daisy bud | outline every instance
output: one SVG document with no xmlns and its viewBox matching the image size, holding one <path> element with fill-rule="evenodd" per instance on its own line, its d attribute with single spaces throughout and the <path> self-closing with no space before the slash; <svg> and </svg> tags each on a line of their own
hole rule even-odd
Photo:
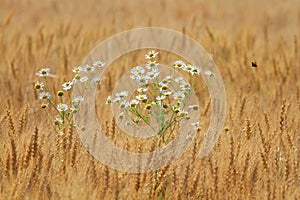
<svg viewBox="0 0 300 200">
<path fill-rule="evenodd" d="M 41 103 L 41 108 L 45 108 L 49 105 L 44 103 L 42 105 Z"/>
<path fill-rule="evenodd" d="M 63 91 L 59 91 L 58 90 L 57 95 L 61 97 L 61 95 L 62 97 L 64 93 L 63 92 Z"/>
</svg>

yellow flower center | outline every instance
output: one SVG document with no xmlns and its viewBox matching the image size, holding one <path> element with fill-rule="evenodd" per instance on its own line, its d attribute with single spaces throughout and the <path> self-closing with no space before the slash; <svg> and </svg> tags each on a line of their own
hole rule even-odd
<svg viewBox="0 0 300 200">
<path fill-rule="evenodd" d="M 81 78 L 79 74 L 76 74 L 75 76 L 75 80 L 76 78 L 77 80 Z"/>
<path fill-rule="evenodd" d="M 229 129 L 230 128 L 226 127 L 225 126 L 224 131 L 228 132 L 226 131 L 229 131 Z"/>
<path fill-rule="evenodd" d="M 35 83 L 35 88 L 38 89 L 42 88 L 41 87 L 41 85 L 37 83 L 36 85 Z"/>
<path fill-rule="evenodd" d="M 162 83 L 166 84 L 167 82 L 168 84 L 168 80 L 164 79 L 163 78 Z"/>
<path fill-rule="evenodd" d="M 131 103 L 131 107 L 135 107 L 136 105 L 136 103 Z"/>
<path fill-rule="evenodd" d="M 133 119 L 134 122 L 137 123 L 140 121 L 138 118 Z"/>
<path fill-rule="evenodd" d="M 63 91 L 58 91 L 57 95 L 59 96 L 63 96 Z"/>
<path fill-rule="evenodd" d="M 168 87 L 164 85 L 163 87 L 162 85 L 162 90 L 167 90 L 168 88 Z"/>
<path fill-rule="evenodd" d="M 174 111 L 175 113 L 179 113 L 179 109 L 177 108 L 175 108 Z"/>
<path fill-rule="evenodd" d="M 191 108 L 193 108 L 193 110 L 198 110 L 198 105 L 195 105 Z"/>
<path fill-rule="evenodd" d="M 151 110 L 152 105 L 150 104 L 148 104 L 144 107 L 149 110 L 150 108 Z"/>
</svg>

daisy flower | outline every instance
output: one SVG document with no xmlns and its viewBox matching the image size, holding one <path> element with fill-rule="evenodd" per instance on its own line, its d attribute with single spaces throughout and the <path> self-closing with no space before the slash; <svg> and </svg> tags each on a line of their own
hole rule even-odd
<svg viewBox="0 0 300 200">
<path fill-rule="evenodd" d="M 173 92 L 171 91 L 162 91 L 162 94 L 165 96 L 169 96 L 173 94 Z"/>
<path fill-rule="evenodd" d="M 115 102 L 119 103 L 122 99 L 121 97 L 118 97 L 114 98 L 115 99 L 111 101 L 114 103 L 117 103 Z"/>
<path fill-rule="evenodd" d="M 181 84 L 179 83 L 184 82 L 184 78 L 180 77 L 176 77 L 174 80 L 175 82 Z"/>
<path fill-rule="evenodd" d="M 145 69 L 144 68 L 140 66 L 136 66 L 135 68 L 131 69 L 131 76 L 129 76 L 133 79 L 135 79 L 139 76 L 140 76 L 145 73 Z"/>
<path fill-rule="evenodd" d="M 39 98 L 42 100 L 46 100 L 50 99 L 51 96 L 49 92 L 42 92 L 41 94 L 40 92 Z"/>
<path fill-rule="evenodd" d="M 124 99 L 121 103 L 120 101 L 120 108 L 122 109 L 126 109 L 129 105 L 130 104 L 126 101 Z"/>
<path fill-rule="evenodd" d="M 186 65 L 182 60 L 178 60 L 173 63 L 174 68 L 179 68 L 180 69 L 185 68 Z"/>
<path fill-rule="evenodd" d="M 179 111 L 177 114 L 178 117 L 184 117 L 189 114 L 187 113 L 189 112 L 183 111 Z"/>
<path fill-rule="evenodd" d="M 199 108 L 199 106 L 197 105 L 192 105 L 188 106 L 188 108 L 194 110 L 198 110 Z"/>
<path fill-rule="evenodd" d="M 47 103 L 48 104 L 43 103 L 42 105 L 41 103 L 41 108 L 47 108 L 49 104 Z"/>
<path fill-rule="evenodd" d="M 72 71 L 73 72 L 77 74 L 83 71 L 83 68 L 80 66 L 75 66 Z"/>
<path fill-rule="evenodd" d="M 82 83 L 87 81 L 88 79 L 88 77 L 86 76 L 84 76 L 80 78 L 80 82 L 82 82 Z"/>
<path fill-rule="evenodd" d="M 36 82 L 34 88 L 35 86 L 35 89 L 39 90 L 43 90 L 44 84 L 45 83 L 41 83 L 38 81 Z"/>
<path fill-rule="evenodd" d="M 88 77 L 86 76 L 82 76 L 78 74 L 76 74 L 72 81 L 73 83 L 77 83 L 78 81 L 82 82 L 82 83 L 87 81 L 88 79 Z"/>
<path fill-rule="evenodd" d="M 73 102 L 78 103 L 84 101 L 84 97 L 82 96 L 77 96 L 73 98 Z"/>
<path fill-rule="evenodd" d="M 164 79 L 160 82 L 159 83 L 160 87 L 161 85 L 165 85 L 171 82 L 169 79 Z"/>
<path fill-rule="evenodd" d="M 62 84 L 63 91 L 64 90 L 70 90 L 73 84 L 73 82 L 68 81 Z"/>
<path fill-rule="evenodd" d="M 149 79 L 151 79 L 147 76 L 139 76 L 136 78 L 136 82 L 141 85 L 145 85 L 149 83 Z"/>
<path fill-rule="evenodd" d="M 93 78 L 91 82 L 92 82 L 92 84 L 96 85 L 100 85 L 102 82 L 102 78 L 100 77 L 97 77 Z"/>
<path fill-rule="evenodd" d="M 196 66 L 192 66 L 192 68 L 189 72 L 190 74 L 195 75 L 200 75 L 201 71 L 201 68 Z"/>
<path fill-rule="evenodd" d="M 157 56 L 158 52 L 154 51 L 156 50 L 152 50 L 150 51 L 146 54 L 145 55 L 145 59 L 149 59 L 147 60 L 153 59 Z"/>
<path fill-rule="evenodd" d="M 43 68 L 39 70 L 37 74 L 38 76 L 43 77 L 48 77 L 50 74 L 50 68 Z"/>
<path fill-rule="evenodd" d="M 162 96 L 158 96 L 157 95 L 156 100 L 161 101 L 165 99 L 167 97 L 164 95 L 160 95 Z"/>
<path fill-rule="evenodd" d="M 60 104 L 57 106 L 57 110 L 60 112 L 66 112 L 68 110 L 68 106 L 65 104 Z"/>
<path fill-rule="evenodd" d="M 127 95 L 128 97 L 128 91 L 122 91 L 120 92 L 115 94 L 115 96 L 122 98 L 126 97 Z"/>
<path fill-rule="evenodd" d="M 111 96 L 108 96 L 106 100 L 106 104 L 112 103 L 112 99 Z"/>
<path fill-rule="evenodd" d="M 186 64 L 188 65 L 185 65 L 182 69 L 185 71 L 189 72 L 190 74 L 190 72 L 193 68 L 194 67 L 190 64 Z"/>
<path fill-rule="evenodd" d="M 191 119 L 191 117 L 188 113 L 186 116 L 185 114 L 185 119 L 187 120 Z"/>
<path fill-rule="evenodd" d="M 136 90 L 140 93 L 142 93 L 148 91 L 148 88 L 146 87 L 141 87 Z"/>
<path fill-rule="evenodd" d="M 142 120 L 141 119 L 140 117 L 135 117 L 133 120 L 133 122 L 137 124 L 138 123 Z"/>
<path fill-rule="evenodd" d="M 199 122 L 194 122 L 196 123 L 192 123 L 190 124 L 194 127 L 194 131 L 198 131 L 197 132 L 201 131 L 201 127 L 199 126 Z"/>
<path fill-rule="evenodd" d="M 138 75 L 136 74 L 132 74 L 131 73 L 130 78 L 133 80 L 137 79 Z"/>
<path fill-rule="evenodd" d="M 98 67 L 101 68 L 105 66 L 105 63 L 103 61 L 99 60 L 98 61 L 94 61 L 93 64 L 94 67 Z"/>
<path fill-rule="evenodd" d="M 70 108 L 70 109 L 72 113 L 77 113 L 78 112 L 78 108 L 75 106 L 73 107 Z"/>
<path fill-rule="evenodd" d="M 166 104 L 164 104 L 161 106 L 165 109 L 168 109 L 170 107 Z"/>
<path fill-rule="evenodd" d="M 160 93 L 161 92 L 168 90 L 170 88 L 165 84 L 161 84 L 160 88 L 159 89 Z"/>
<path fill-rule="evenodd" d="M 74 78 L 73 79 L 74 82 L 76 82 L 81 79 L 81 78 L 80 74 L 75 74 Z"/>
<path fill-rule="evenodd" d="M 180 112 L 181 111 L 179 107 L 175 106 L 173 106 L 173 110 L 175 114 L 176 112 L 176 114 Z"/>
<path fill-rule="evenodd" d="M 185 96 L 185 95 L 182 91 L 178 91 L 173 94 L 174 99 L 179 100 L 184 100 Z"/>
<path fill-rule="evenodd" d="M 184 91 L 187 91 L 191 90 L 191 85 L 189 83 L 185 82 L 181 82 L 180 87 L 180 89 Z"/>
<path fill-rule="evenodd" d="M 199 122 L 195 122 L 193 123 L 190 124 L 195 127 L 199 126 Z"/>
<path fill-rule="evenodd" d="M 152 106 L 152 104 L 148 103 L 150 104 L 146 104 L 145 107 L 145 109 L 150 110 Z"/>
<path fill-rule="evenodd" d="M 146 94 L 143 94 L 136 96 L 136 99 L 143 102 L 146 102 L 148 97 L 147 96 Z"/>
<path fill-rule="evenodd" d="M 209 70 L 208 70 L 204 72 L 204 74 L 211 77 L 215 76 L 215 73 Z"/>
<path fill-rule="evenodd" d="M 224 130 L 226 132 L 230 131 L 229 130 L 229 127 L 224 127 L 223 131 Z"/>
<path fill-rule="evenodd" d="M 56 117 L 55 120 L 55 125 L 59 125 L 63 124 L 63 120 L 59 117 Z"/>
<path fill-rule="evenodd" d="M 122 111 L 119 115 L 119 119 L 123 119 L 125 117 L 125 113 L 123 112 Z"/>
<path fill-rule="evenodd" d="M 57 96 L 62 97 L 64 95 L 63 91 L 58 91 L 57 94 Z"/>
<path fill-rule="evenodd" d="M 130 101 L 130 106 L 132 107 L 136 107 L 139 102 L 138 100 L 134 99 Z"/>
<path fill-rule="evenodd" d="M 91 72 L 95 71 L 94 70 L 94 67 L 87 64 L 84 66 L 84 71 L 88 73 Z"/>
<path fill-rule="evenodd" d="M 167 75 L 165 79 L 169 81 L 169 83 L 172 79 L 172 76 L 168 75 L 168 77 Z"/>
<path fill-rule="evenodd" d="M 154 79 L 157 78 L 160 72 L 157 71 L 157 70 L 153 70 L 149 72 L 147 72 L 146 77 L 147 75 L 150 79 Z"/>
<path fill-rule="evenodd" d="M 147 65 L 146 66 L 147 69 L 157 69 L 158 64 L 155 60 L 153 61 L 148 61 Z"/>
</svg>

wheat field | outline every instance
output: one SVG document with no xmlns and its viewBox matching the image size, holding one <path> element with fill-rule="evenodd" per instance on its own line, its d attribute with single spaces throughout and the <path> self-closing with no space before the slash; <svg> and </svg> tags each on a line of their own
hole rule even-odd
<svg viewBox="0 0 300 200">
<path fill-rule="evenodd" d="M 296 0 L 247 0 L 243 1 L 225 0 L 206 1 L 202 0 L 129 1 L 99 1 L 11 0 L 0 0 L 0 6 L 0 139 L 0 199 L 159 199 L 300 199 L 300 29 L 300 2 Z M 205 91 L 201 99 L 201 131 L 191 146 L 178 161 L 157 171 L 136 174 L 118 171 L 102 164 L 92 157 L 83 146 L 74 127 L 70 127 L 65 133 L 63 137 L 59 137 L 53 128 L 51 118 L 41 109 L 38 94 L 34 89 L 34 83 L 37 79 L 36 72 L 43 67 L 50 67 L 56 77 L 51 79 L 51 90 L 57 91 L 63 81 L 70 79 L 72 66 L 80 65 L 90 51 L 100 42 L 116 33 L 131 29 L 149 26 L 169 28 L 182 32 L 199 42 L 212 56 L 221 73 L 225 85 L 227 98 L 227 109 L 225 127 L 212 152 L 206 157 L 201 159 L 197 157 L 205 131 L 208 127 L 211 108 L 209 96 Z M 114 143 L 127 150 L 136 152 L 149 151 L 157 148 L 155 140 L 145 145 L 140 140 L 124 136 L 104 110 L 98 109 L 98 115 L 102 118 L 106 136 Z M 123 57 L 112 64 L 102 87 L 107 94 L 112 91 L 111 86 L 126 70 L 142 61 L 134 56 L 144 52 L 138 51 Z M 258 67 L 252 67 L 252 62 L 256 62 Z"/>
</svg>

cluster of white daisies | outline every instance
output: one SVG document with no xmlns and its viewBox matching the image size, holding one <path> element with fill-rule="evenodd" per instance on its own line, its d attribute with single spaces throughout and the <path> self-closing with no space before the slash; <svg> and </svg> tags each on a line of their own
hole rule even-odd
<svg viewBox="0 0 300 200">
<path fill-rule="evenodd" d="M 125 119 L 127 124 L 130 124 L 128 120 L 129 119 L 135 123 L 144 122 L 148 124 L 149 120 L 149 116 L 153 110 L 160 113 L 159 119 L 165 119 L 160 123 L 162 128 L 166 127 L 170 127 L 182 120 L 188 120 L 191 118 L 189 112 L 192 111 L 198 110 L 198 105 L 186 105 L 187 99 L 193 92 L 193 83 L 187 81 L 182 77 L 173 77 L 169 75 L 159 80 L 160 71 L 159 68 L 159 64 L 156 59 L 158 52 L 154 50 L 150 50 L 144 57 L 148 60 L 146 65 L 142 66 L 137 66 L 131 69 L 131 73 L 130 78 L 136 81 L 138 87 L 134 94 L 133 98 L 127 100 L 128 96 L 128 91 L 123 91 L 114 94 L 114 97 L 108 95 L 106 103 L 117 103 L 121 111 L 119 115 L 120 119 Z M 186 72 L 193 76 L 201 74 L 201 68 L 190 64 L 186 64 L 183 60 L 178 60 L 173 63 L 174 70 L 181 70 Z M 199 130 L 199 122 L 191 123 L 195 128 L 195 130 Z M 210 71 L 203 73 L 210 76 L 214 76 L 214 73 Z M 162 109 L 162 111 L 158 111 L 158 109 Z"/>
<path fill-rule="evenodd" d="M 93 73 L 95 70 L 95 68 L 103 68 L 105 65 L 105 63 L 101 61 L 96 61 L 91 65 L 77 66 L 73 68 L 72 72 L 75 74 L 72 80 L 64 82 L 61 86 L 61 90 L 58 91 L 56 95 L 57 95 L 59 99 L 59 103 L 55 103 L 53 98 L 50 93 L 47 83 L 48 83 L 48 77 L 55 77 L 50 72 L 50 68 L 43 68 L 38 71 L 36 75 L 44 79 L 44 82 L 37 81 L 34 86 L 36 90 L 40 91 L 39 98 L 44 101 L 41 105 L 41 108 L 46 108 L 49 106 L 53 106 L 55 110 L 57 110 L 59 114 L 55 119 L 55 125 L 60 129 L 65 125 L 65 121 L 72 120 L 72 114 L 78 112 L 80 102 L 84 101 L 84 95 L 78 96 L 72 96 L 71 90 L 76 84 L 80 83 L 83 88 L 85 88 L 90 84 L 96 86 L 102 83 L 102 77 L 94 77 L 90 81 L 88 77 L 89 73 Z M 67 95 L 67 99 L 62 98 Z M 70 103 L 63 103 L 67 101 Z"/>
</svg>

